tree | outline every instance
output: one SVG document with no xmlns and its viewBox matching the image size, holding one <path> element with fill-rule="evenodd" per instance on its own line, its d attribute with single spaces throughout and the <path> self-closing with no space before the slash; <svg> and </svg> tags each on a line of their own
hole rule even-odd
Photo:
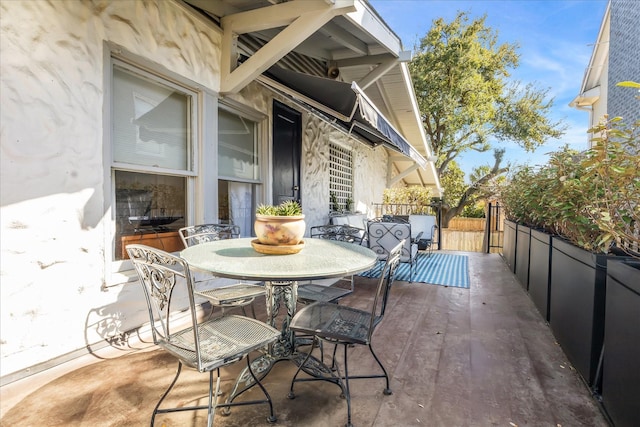
<svg viewBox="0 0 640 427">
<path fill-rule="evenodd" d="M 434 20 L 432 27 L 421 41 L 410 64 L 411 73 L 424 127 L 438 161 L 436 165 L 439 177 L 445 177 L 455 159 L 467 151 L 487 152 L 494 147 L 494 165 L 475 170 L 482 173 L 454 200 L 445 193 L 447 204 L 443 217 L 444 227 L 467 206 L 473 203 L 478 195 L 493 178 L 508 171 L 508 166 L 501 166 L 505 150 L 491 145 L 507 141 L 515 142 L 526 150 L 531 151 L 543 144 L 547 139 L 560 137 L 564 132 L 565 126 L 560 122 L 554 122 L 547 116 L 553 104 L 553 99 L 546 101 L 549 90 L 538 90 L 531 84 L 523 85 L 517 81 L 509 81 L 510 71 L 518 66 L 519 58 L 516 44 L 498 44 L 497 33 L 485 26 L 486 16 L 470 21 L 467 12 L 459 12 L 453 22 L 447 24 L 442 18 Z"/>
</svg>

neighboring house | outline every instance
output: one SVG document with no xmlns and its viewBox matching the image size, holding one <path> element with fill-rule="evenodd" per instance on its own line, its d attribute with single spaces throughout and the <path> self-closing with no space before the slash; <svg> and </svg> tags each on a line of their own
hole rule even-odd
<svg viewBox="0 0 640 427">
<path fill-rule="evenodd" d="M 589 128 L 599 123 L 607 113 L 611 117 L 622 116 L 625 123 L 630 124 L 640 119 L 640 102 L 635 98 L 639 95 L 637 90 L 616 86 L 619 82 L 626 81 L 640 82 L 640 3 L 636 0 L 611 0 L 607 6 L 600 29 L 588 67 L 585 73 L 579 95 L 569 105 L 578 109 L 589 111 Z"/>
<path fill-rule="evenodd" d="M 1 83 L 1 260 L 0 363 L 3 384 L 110 345 L 127 347 L 132 334 L 147 321 L 146 306 L 123 247 L 129 242 L 143 242 L 174 251 L 181 248 L 175 230 L 184 224 L 231 221 L 241 225 L 245 237 L 251 235 L 255 205 L 290 199 L 301 199 L 308 226 L 327 223 L 332 191 L 342 203 L 351 198 L 356 209 L 367 213 L 372 203 L 381 201 L 384 187 L 418 185 L 431 187 L 435 196 L 441 195 L 406 63 L 410 58 L 397 37 L 365 0 L 306 0 L 286 2 L 255 0 L 60 1 L 0 1 Z"/>
</svg>

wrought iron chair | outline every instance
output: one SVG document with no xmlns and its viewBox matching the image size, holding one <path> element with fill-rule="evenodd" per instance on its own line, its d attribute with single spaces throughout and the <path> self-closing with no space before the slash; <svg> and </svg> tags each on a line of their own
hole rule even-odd
<svg viewBox="0 0 640 427">
<path fill-rule="evenodd" d="M 342 298 L 352 293 L 354 289 L 354 277 L 352 276 L 348 279 L 350 282 L 350 288 L 344 288 L 336 286 L 331 286 L 336 282 L 330 279 L 326 283 L 319 281 L 301 284 L 298 285 L 298 301 L 304 304 L 318 301 L 327 302 L 336 302 Z M 362 230 L 358 228 L 345 225 L 323 225 L 311 227 L 310 232 L 311 238 L 327 239 L 331 240 L 342 241 L 360 245 L 362 240 Z M 347 280 L 347 278 L 342 278 L 341 280 Z"/>
<path fill-rule="evenodd" d="M 295 398 L 294 387 L 295 382 L 301 382 L 321 380 L 331 382 L 340 386 L 347 403 L 347 426 L 351 426 L 351 401 L 349 383 L 353 379 L 385 378 L 384 395 L 392 394 L 387 371 L 375 353 L 372 346 L 372 336 L 385 314 L 390 289 L 399 260 L 404 241 L 400 241 L 395 247 L 391 249 L 382 270 L 374 297 L 369 311 L 358 309 L 344 305 L 321 302 L 316 302 L 301 309 L 293 318 L 290 327 L 296 334 L 314 335 L 314 344 L 318 343 L 318 347 L 323 348 L 320 344 L 324 342 L 343 346 L 343 355 L 344 377 L 341 373 L 339 365 L 334 358 L 331 369 L 320 360 L 311 355 L 314 345 L 301 362 L 292 380 L 289 395 L 290 400 Z M 366 345 L 381 369 L 383 374 L 377 374 L 350 376 L 348 368 L 348 348 L 353 345 Z M 297 378 L 301 370 L 313 377 Z"/>
<path fill-rule="evenodd" d="M 429 256 L 433 253 L 433 247 L 437 242 L 436 230 L 438 229 L 436 218 L 434 215 L 413 215 L 409 215 L 409 221 L 411 225 L 412 237 L 413 242 L 417 244 L 419 249 L 426 250 Z"/>
<path fill-rule="evenodd" d="M 249 305 L 254 318 L 256 317 L 253 302 L 257 297 L 265 295 L 266 292 L 262 283 L 238 283 L 229 285 L 205 289 L 196 291 L 197 295 L 205 298 L 215 307 L 220 307 L 223 313 L 226 308 L 232 308 L 239 307 L 246 316 L 245 306 Z M 232 224 L 202 224 L 180 228 L 179 233 L 185 247 L 213 241 L 240 237 L 240 227 Z"/>
<path fill-rule="evenodd" d="M 152 427 L 157 414 L 181 411 L 208 409 L 208 427 L 213 424 L 216 409 L 221 406 L 227 410 L 233 406 L 255 404 L 269 404 L 268 422 L 276 422 L 271 397 L 252 371 L 249 355 L 253 351 L 262 349 L 279 338 L 280 332 L 263 322 L 243 316 L 229 315 L 211 319 L 199 323 L 192 276 L 188 264 L 181 258 L 164 251 L 143 245 L 127 245 L 126 249 L 136 269 L 140 282 L 143 286 L 149 313 L 151 330 L 154 343 L 178 359 L 178 368 L 173 380 L 154 408 L 151 420 Z M 220 368 L 242 360 L 246 358 L 249 372 L 264 393 L 265 399 L 230 403 L 217 403 L 220 392 Z M 171 408 L 159 408 L 179 378 L 183 365 L 209 374 L 208 405 Z M 188 300 L 188 319 L 175 314 L 182 312 L 185 295 Z M 214 389 L 214 370 L 218 374 Z M 176 323 L 182 321 L 182 325 Z"/>
<path fill-rule="evenodd" d="M 398 242 L 404 241 L 399 262 L 410 264 L 410 282 L 412 282 L 416 269 L 418 250 L 418 245 L 412 239 L 411 224 L 407 221 L 395 222 L 390 222 L 379 219 L 375 219 L 368 222 L 367 231 L 368 247 L 378 255 L 379 262 L 386 260 L 391 249 L 396 246 Z M 421 234 L 419 233 L 416 238 L 420 238 Z"/>
</svg>

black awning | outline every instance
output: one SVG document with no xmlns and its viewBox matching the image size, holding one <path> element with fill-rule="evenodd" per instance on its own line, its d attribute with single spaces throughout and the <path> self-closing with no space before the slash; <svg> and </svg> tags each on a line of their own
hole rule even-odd
<svg viewBox="0 0 640 427">
<path fill-rule="evenodd" d="M 387 119 L 368 98 L 355 82 L 351 84 L 326 78 L 309 75 L 273 66 L 264 73 L 265 77 L 262 81 L 278 90 L 283 91 L 295 99 L 337 119 L 344 127 L 374 145 L 383 145 L 401 153 L 413 160 L 424 168 L 427 162 L 391 124 Z"/>
</svg>

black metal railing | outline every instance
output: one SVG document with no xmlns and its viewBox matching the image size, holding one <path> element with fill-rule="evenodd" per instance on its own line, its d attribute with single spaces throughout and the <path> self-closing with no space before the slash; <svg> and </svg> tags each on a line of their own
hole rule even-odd
<svg viewBox="0 0 640 427">
<path fill-rule="evenodd" d="M 503 245 L 503 240 L 502 223 L 503 219 L 501 215 L 501 206 L 497 203 L 489 203 L 488 205 L 484 240 L 486 253 L 491 253 L 491 249 L 497 248 L 498 249 L 502 249 Z"/>
</svg>

